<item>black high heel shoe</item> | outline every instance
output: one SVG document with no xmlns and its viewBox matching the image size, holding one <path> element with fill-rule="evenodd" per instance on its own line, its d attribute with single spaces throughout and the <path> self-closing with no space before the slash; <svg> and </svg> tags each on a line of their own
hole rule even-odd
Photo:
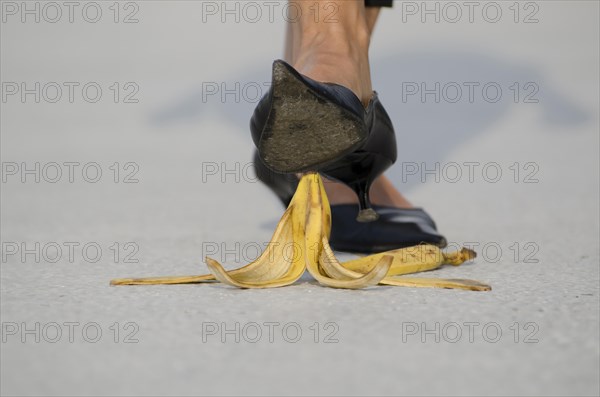
<svg viewBox="0 0 600 397">
<path fill-rule="evenodd" d="M 276 60 L 273 64 L 272 84 L 270 90 L 261 100 L 255 110 L 250 123 L 253 141 L 266 168 L 277 173 L 295 173 L 307 171 L 318 171 L 351 187 L 359 197 L 359 210 L 356 220 L 360 222 L 372 222 L 379 216 L 370 204 L 369 193 L 371 183 L 390 166 L 395 162 L 397 157 L 395 135 L 391 122 L 375 91 L 366 108 L 359 99 L 350 89 L 334 83 L 321 83 L 301 74 L 284 61 Z"/>
<path fill-rule="evenodd" d="M 420 208 L 412 208 L 406 209 L 383 206 L 373 205 L 373 209 L 380 215 L 376 221 L 366 223 L 355 220 L 356 205 L 352 204 L 339 204 L 331 205 L 332 227 L 330 238 L 330 244 L 334 250 L 361 253 L 370 253 L 381 252 L 426 243 L 442 247 L 447 245 L 446 238 L 437 232 L 436 224 L 427 212 Z M 253 158 L 256 175 L 258 179 L 273 190 L 286 208 L 289 204 L 298 184 L 298 178 L 293 174 L 287 174 L 275 173 L 267 168 L 256 151 Z"/>
</svg>

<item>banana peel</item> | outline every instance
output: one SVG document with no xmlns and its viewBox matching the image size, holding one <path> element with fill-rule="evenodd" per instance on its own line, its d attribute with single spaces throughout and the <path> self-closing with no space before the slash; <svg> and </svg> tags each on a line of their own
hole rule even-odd
<svg viewBox="0 0 600 397">
<path fill-rule="evenodd" d="M 256 260 L 247 265 L 237 269 L 228 271 L 217 261 L 208 257 L 204 258 L 211 274 L 191 276 L 136 278 L 113 279 L 110 285 L 133 285 L 186 284 L 219 282 L 239 288 L 269 288 L 286 286 L 295 283 L 307 270 L 319 284 L 332 288 L 357 289 L 380 285 L 415 287 L 430 287 L 485 291 L 492 290 L 489 285 L 474 280 L 460 279 L 446 279 L 403 277 L 403 275 L 418 273 L 437 269 L 444 265 L 457 266 L 476 257 L 476 253 L 466 248 L 457 251 L 446 253 L 436 246 L 426 244 L 374 254 L 341 263 L 337 259 L 328 241 L 331 230 L 331 216 L 330 207 L 321 177 L 316 173 L 308 173 L 301 178 L 294 196 L 279 222 L 268 246 Z M 293 254 L 289 255 L 290 246 Z"/>
</svg>

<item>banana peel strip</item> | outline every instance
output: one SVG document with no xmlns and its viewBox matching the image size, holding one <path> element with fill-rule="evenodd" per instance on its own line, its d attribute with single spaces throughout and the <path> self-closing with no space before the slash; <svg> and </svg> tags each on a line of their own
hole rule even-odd
<svg viewBox="0 0 600 397">
<path fill-rule="evenodd" d="M 380 284 L 384 285 L 414 287 L 425 287 L 442 288 L 459 289 L 479 291 L 487 291 L 492 288 L 488 285 L 474 280 L 460 279 L 447 279 L 400 277 L 394 275 L 396 274 L 404 274 L 415 273 L 428 270 L 432 270 L 446 263 L 442 261 L 435 264 L 430 262 L 428 265 L 429 269 L 420 270 L 422 269 L 415 270 L 413 264 L 408 264 L 408 269 L 403 269 L 403 263 L 401 263 L 399 255 L 405 255 L 401 250 L 395 250 L 376 256 L 382 260 L 387 257 L 391 263 L 390 269 L 386 277 L 381 280 Z M 346 263 L 340 264 L 337 260 L 333 252 L 326 239 L 322 238 L 324 247 L 320 260 L 323 268 L 329 276 L 340 279 L 360 278 L 363 274 L 350 269 L 346 265 Z M 418 247 L 428 248 L 424 245 Z M 430 246 L 436 249 L 440 249 L 438 247 Z"/>
<path fill-rule="evenodd" d="M 384 278 L 388 271 L 392 261 L 388 258 L 383 259 L 376 264 L 373 269 L 360 277 L 346 278 L 338 278 L 330 277 L 322 267 L 319 259 L 324 248 L 323 241 L 327 241 L 323 236 L 329 234 L 327 229 L 328 223 L 322 221 L 327 218 L 327 214 L 323 216 L 324 207 L 330 208 L 327 206 L 323 206 L 322 198 L 324 190 L 321 179 L 317 174 L 313 174 L 316 183 L 311 183 L 311 189 L 306 207 L 307 214 L 305 232 L 305 251 L 306 267 L 309 272 L 320 284 L 334 288 L 357 289 L 372 286 L 377 284 Z"/>
<path fill-rule="evenodd" d="M 215 282 L 217 280 L 214 274 L 206 274 L 194 276 L 169 276 L 159 277 L 137 278 L 124 278 L 111 280 L 110 285 L 147 285 L 170 284 L 185 284 L 209 282 Z M 228 272 L 231 277 L 243 277 L 246 275 L 252 275 L 257 276 L 258 274 L 268 272 L 268 267 L 262 267 L 269 259 L 274 257 L 273 249 L 276 244 L 269 244 L 265 250 L 256 260 L 245 266 Z M 278 225 L 270 241 L 276 241 L 276 237 L 282 234 L 282 230 L 288 223 L 284 221 L 289 217 L 291 211 L 287 209 Z M 211 259 L 211 264 L 219 263 Z"/>
<path fill-rule="evenodd" d="M 247 265 L 237 269 L 228 271 L 217 261 L 208 257 L 204 259 L 212 274 L 189 276 L 136 278 L 113 279 L 110 285 L 141 285 L 211 283 L 216 281 L 239 288 L 269 288 L 286 286 L 294 283 L 301 277 L 306 269 L 318 283 L 332 288 L 355 289 L 370 287 L 378 284 L 394 286 L 446 288 L 482 291 L 492 290 L 489 285 L 474 280 L 401 277 L 403 275 L 435 270 L 443 265 L 459 265 L 466 261 L 473 259 L 476 255 L 474 251 L 464 248 L 458 251 L 446 253 L 435 246 L 426 244 L 379 253 L 340 263 L 337 259 L 328 242 L 331 229 L 331 216 L 330 207 L 321 177 L 316 173 L 308 173 L 302 177 L 292 200 L 280 220 L 268 246 L 256 260 Z"/>
</svg>

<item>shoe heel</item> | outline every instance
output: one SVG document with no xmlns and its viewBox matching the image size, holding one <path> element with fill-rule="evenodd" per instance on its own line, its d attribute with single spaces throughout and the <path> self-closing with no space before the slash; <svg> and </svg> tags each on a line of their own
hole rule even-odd
<svg viewBox="0 0 600 397">
<path fill-rule="evenodd" d="M 349 186 L 353 189 L 356 194 L 358 198 L 359 204 L 359 211 L 356 220 L 363 223 L 371 222 L 377 220 L 379 216 L 376 211 L 372 208 L 370 201 L 369 192 L 372 181 L 364 180 L 359 182 L 354 183 Z"/>
<path fill-rule="evenodd" d="M 356 220 L 364 223 L 374 221 L 378 219 L 378 214 L 371 206 L 369 193 L 372 182 L 388 168 L 393 161 L 388 158 L 372 152 L 361 152 L 348 156 L 342 161 L 338 162 L 334 167 L 330 167 L 323 170 L 325 175 L 343 183 L 352 189 L 357 194 L 359 205 L 359 211 Z"/>
</svg>

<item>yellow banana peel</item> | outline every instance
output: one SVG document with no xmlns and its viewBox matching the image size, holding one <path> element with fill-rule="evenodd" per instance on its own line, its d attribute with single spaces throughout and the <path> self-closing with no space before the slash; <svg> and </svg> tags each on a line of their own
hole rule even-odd
<svg viewBox="0 0 600 397">
<path fill-rule="evenodd" d="M 301 179 L 294 196 L 279 222 L 268 246 L 256 260 L 247 265 L 237 269 L 228 271 L 217 261 L 209 257 L 205 259 L 211 274 L 191 276 L 136 278 L 113 279 L 110 285 L 187 284 L 213 282 L 218 281 L 222 283 L 241 288 L 267 288 L 287 286 L 296 282 L 307 270 L 316 281 L 322 285 L 335 288 L 356 289 L 379 285 L 415 287 L 433 287 L 483 291 L 492 290 L 489 285 L 473 280 L 402 277 L 402 275 L 418 273 L 433 270 L 445 265 L 457 266 L 476 257 L 475 252 L 466 248 L 454 252 L 446 253 L 436 246 L 425 244 L 379 253 L 340 263 L 337 259 L 328 242 L 331 229 L 331 215 L 330 208 L 321 177 L 316 173 L 307 173 Z M 292 255 L 288 254 L 291 246 L 293 251 Z"/>
</svg>

